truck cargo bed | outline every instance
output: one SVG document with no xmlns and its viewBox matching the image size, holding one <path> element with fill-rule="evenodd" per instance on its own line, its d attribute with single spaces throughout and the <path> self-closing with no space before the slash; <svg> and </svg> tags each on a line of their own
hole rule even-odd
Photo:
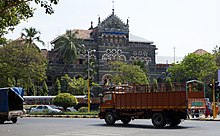
<svg viewBox="0 0 220 136">
<path fill-rule="evenodd" d="M 167 109 L 186 109 L 187 105 L 186 92 L 184 91 L 178 91 L 174 92 L 154 92 L 136 93 L 121 93 L 115 94 L 115 106 L 117 110 L 121 110 L 140 109 L 150 109 L 154 110 Z"/>
</svg>

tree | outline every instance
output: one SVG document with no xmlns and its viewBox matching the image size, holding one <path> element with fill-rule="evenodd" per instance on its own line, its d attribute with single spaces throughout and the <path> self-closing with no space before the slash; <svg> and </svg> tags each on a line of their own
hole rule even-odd
<svg viewBox="0 0 220 136">
<path fill-rule="evenodd" d="M 68 84 L 71 80 L 71 79 L 66 73 L 65 75 L 61 77 L 61 92 L 63 93 L 67 93 L 68 91 Z"/>
<path fill-rule="evenodd" d="M 41 34 L 39 30 L 38 32 L 35 28 L 31 27 L 29 28 L 24 28 L 23 31 L 25 31 L 21 33 L 21 38 L 24 39 L 28 46 L 29 45 L 34 45 L 35 48 L 40 49 L 36 46 L 35 41 L 38 42 L 42 43 L 43 45 L 45 44 L 40 38 L 40 34 Z"/>
<path fill-rule="evenodd" d="M 0 80 L 5 82 L 2 84 L 0 86 L 7 86 L 8 84 L 9 79 L 13 80 L 14 81 L 13 85 L 16 86 L 21 86 L 28 87 L 24 89 L 30 88 L 32 83 L 37 83 L 41 82 L 45 79 L 46 75 L 46 60 L 36 49 L 30 48 L 26 45 L 27 44 L 23 45 L 16 44 L 12 42 L 12 43 L 9 44 L 2 47 L 0 47 L 0 66 L 1 70 L 0 73 L 1 77 Z"/>
<path fill-rule="evenodd" d="M 81 78 L 76 79 L 76 78 L 71 79 L 71 82 L 68 83 L 68 89 L 71 94 L 79 95 L 86 94 L 87 90 L 88 82 L 88 80 L 84 80 L 84 79 L 80 77 Z"/>
<path fill-rule="evenodd" d="M 59 79 L 57 77 L 55 84 L 55 90 L 56 94 L 62 93 L 61 92 L 61 84 Z"/>
<path fill-rule="evenodd" d="M 153 84 L 152 87 L 153 85 L 152 91 L 157 92 L 158 90 L 158 84 L 157 79 L 154 78 L 153 80 Z"/>
<path fill-rule="evenodd" d="M 11 31 L 15 28 L 13 27 L 17 25 L 23 20 L 27 20 L 29 18 L 33 17 L 34 11 L 36 9 L 31 6 L 29 5 L 33 3 L 38 4 L 42 7 L 45 8 L 45 12 L 46 14 L 50 14 L 54 13 L 54 11 L 52 7 L 52 4 L 57 4 L 59 0 L 0 0 L 0 45 L 4 43 L 6 39 L 3 36 L 9 32 L 7 31 Z"/>
<path fill-rule="evenodd" d="M 173 64 L 173 66 L 168 69 L 168 71 L 171 75 L 172 82 L 173 81 L 180 82 L 184 82 L 188 80 L 195 79 L 197 79 L 204 82 L 210 82 L 212 78 L 214 78 L 216 75 L 217 68 L 215 60 L 215 57 L 211 54 L 207 53 L 203 55 L 194 54 L 190 54 L 183 59 L 183 61 L 178 64 Z"/>
<path fill-rule="evenodd" d="M 65 64 L 69 64 L 73 62 L 73 60 L 77 58 L 79 53 L 80 53 L 80 50 L 78 49 L 83 49 L 82 44 L 81 46 L 78 42 L 78 39 L 76 38 L 77 32 L 72 32 L 71 30 L 67 30 L 65 35 L 60 36 L 55 46 L 55 48 L 57 48 L 60 52 L 62 58 Z"/>
<path fill-rule="evenodd" d="M 47 96 L 49 92 L 48 87 L 45 81 L 44 80 L 42 88 L 43 92 L 43 95 L 46 96 Z"/>
<path fill-rule="evenodd" d="M 74 60 L 78 58 L 79 53 L 83 51 L 84 50 L 84 46 L 81 44 L 79 44 L 79 40 L 76 38 L 77 32 L 78 31 L 74 32 L 70 31 L 72 30 L 67 30 L 65 35 L 60 36 L 58 40 L 55 45 L 55 47 L 60 53 L 62 59 L 65 65 L 64 69 L 65 70 L 63 71 L 68 70 L 67 67 L 67 65 L 73 63 Z"/>
<path fill-rule="evenodd" d="M 113 62 L 112 65 L 112 69 L 115 73 L 112 78 L 113 82 L 118 83 L 116 84 L 120 83 L 124 83 L 140 85 L 144 85 L 149 83 L 146 75 L 140 67 L 135 65 L 131 65 L 121 62 Z"/>
<path fill-rule="evenodd" d="M 212 51 L 214 56 L 215 56 L 216 62 L 216 64 L 219 68 L 220 64 L 220 46 L 219 48 L 217 44 Z"/>
<path fill-rule="evenodd" d="M 134 65 L 140 66 L 141 69 L 146 73 L 147 73 L 146 62 L 139 60 L 135 61 L 134 60 Z"/>
<path fill-rule="evenodd" d="M 66 110 L 69 106 L 70 107 L 75 106 L 78 102 L 76 98 L 72 95 L 68 93 L 61 93 L 59 94 L 54 98 L 53 103 L 58 106 L 62 106 L 66 112 Z"/>
</svg>

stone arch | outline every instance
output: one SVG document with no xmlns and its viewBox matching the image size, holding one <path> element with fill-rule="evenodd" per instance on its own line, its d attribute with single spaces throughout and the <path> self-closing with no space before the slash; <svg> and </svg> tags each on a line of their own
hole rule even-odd
<svg viewBox="0 0 220 136">
<path fill-rule="evenodd" d="M 110 74 L 105 74 L 104 76 L 103 74 L 102 80 L 105 86 L 106 85 L 110 85 L 112 83 L 111 78 L 112 80 L 112 75 Z"/>
<path fill-rule="evenodd" d="M 124 55 L 120 55 L 118 59 L 120 61 L 126 61 L 126 56 Z"/>
</svg>

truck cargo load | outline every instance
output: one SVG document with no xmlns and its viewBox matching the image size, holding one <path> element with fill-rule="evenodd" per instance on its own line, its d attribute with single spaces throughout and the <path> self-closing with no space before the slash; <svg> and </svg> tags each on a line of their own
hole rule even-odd
<svg viewBox="0 0 220 136">
<path fill-rule="evenodd" d="M 23 103 L 24 99 L 23 98 L 24 90 L 22 88 L 18 87 L 12 87 L 8 88 L 0 88 L 0 124 L 4 123 L 6 121 L 13 121 L 11 122 L 16 123 L 17 121 L 17 117 L 22 117 L 23 113 Z"/>
</svg>

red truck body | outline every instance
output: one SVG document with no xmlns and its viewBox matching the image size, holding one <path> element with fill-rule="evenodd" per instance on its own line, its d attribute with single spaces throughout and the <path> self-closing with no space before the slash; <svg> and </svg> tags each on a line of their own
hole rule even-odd
<svg viewBox="0 0 220 136">
<path fill-rule="evenodd" d="M 166 109 L 168 110 L 171 109 L 176 109 L 180 110 L 182 109 L 186 109 L 187 105 L 186 92 L 182 91 L 178 91 L 180 92 L 157 92 L 139 93 L 129 93 L 119 94 L 115 93 L 114 95 L 115 99 L 114 98 L 115 108 L 118 110 L 129 110 L 133 109 L 135 110 L 150 109 L 153 111 L 158 111 Z"/>
<path fill-rule="evenodd" d="M 188 103 L 191 98 L 204 99 L 204 92 L 202 91 L 195 92 L 179 91 L 155 92 L 146 92 L 146 89 L 140 90 L 142 89 L 134 89 L 137 87 L 119 87 L 111 90 L 105 93 L 104 94 L 102 101 L 100 105 L 100 111 L 99 115 L 100 119 L 105 119 L 105 122 L 109 125 L 113 125 L 116 120 L 121 120 L 125 124 L 129 123 L 133 119 L 152 119 L 153 126 L 159 127 L 163 127 L 167 124 L 172 126 L 176 126 L 181 123 L 181 119 L 186 119 L 188 114 L 187 113 L 188 108 L 189 104 Z"/>
</svg>

